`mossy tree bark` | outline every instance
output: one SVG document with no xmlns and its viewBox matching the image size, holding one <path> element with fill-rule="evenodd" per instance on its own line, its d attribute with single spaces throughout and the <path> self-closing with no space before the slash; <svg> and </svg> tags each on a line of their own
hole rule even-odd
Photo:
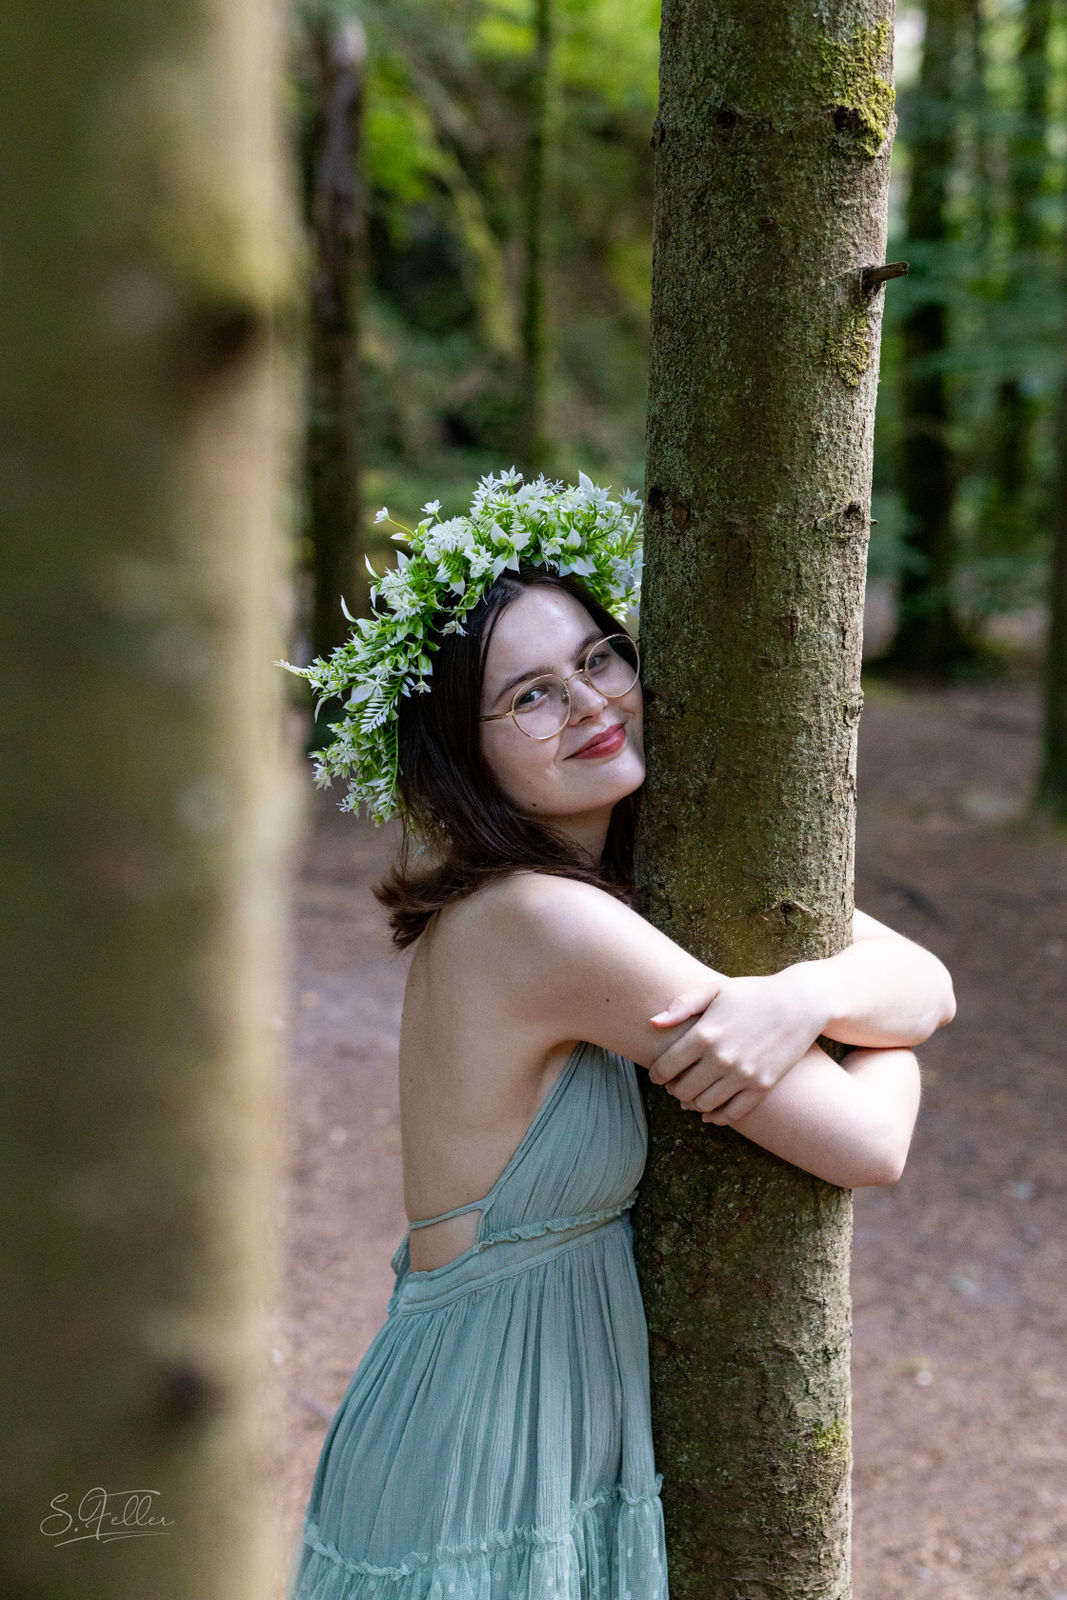
<svg viewBox="0 0 1067 1600">
<path fill-rule="evenodd" d="M 283 760 L 281 681 L 283 565 L 277 477 L 289 440 L 292 239 L 277 137 L 278 20 L 272 0 L 97 1 L 91 6 L 9 0 L 0 52 L 0 214 L 4 215 L 0 308 L 0 492 L 7 558 L 1 605 L 5 771 L 0 816 L 4 1049 L 0 1218 L 3 1472 L 0 1590 L 6 1598 L 170 1600 L 239 1600 L 266 1593 L 277 1567 L 263 1425 L 274 1409 L 268 1339 L 278 1287 L 271 1234 L 281 1156 L 274 1032 L 281 919 L 279 886 L 297 780 Z"/>
<path fill-rule="evenodd" d="M 760 973 L 839 949 L 851 940 L 855 770 L 874 419 L 884 286 L 864 274 L 884 263 L 893 108 L 891 4 L 884 0 L 810 7 L 748 0 L 666 0 L 662 14 L 660 106 L 654 126 L 655 190 L 645 577 L 642 611 L 648 776 L 642 795 L 637 854 L 639 906 L 652 921 L 700 958 L 729 974 Z M 664 1487 L 672 1597 L 840 1600 L 849 1593 L 850 1349 L 849 1267 L 851 1196 L 688 1112 L 645 1083 L 651 1149 L 635 1220 L 637 1258 L 650 1329 L 655 1444 Z"/>
<path fill-rule="evenodd" d="M 369 615 L 369 575 L 366 569 L 361 477 L 362 436 L 359 334 L 362 284 L 366 274 L 366 203 L 362 156 L 363 84 L 367 38 L 358 17 L 338 17 L 333 9 L 316 7 L 306 15 L 306 74 L 311 88 L 304 139 L 307 215 L 311 240 L 311 283 L 308 361 L 308 413 L 305 449 L 307 550 L 311 581 L 311 653 L 324 658 L 349 637 L 351 629 L 338 600 L 342 595 L 352 616 Z"/>
<path fill-rule="evenodd" d="M 948 184 L 955 147 L 957 73 L 963 0 L 927 0 L 920 78 L 914 102 L 910 144 L 911 170 L 906 209 L 907 247 L 916 284 L 903 327 L 899 483 L 907 524 L 904 536 L 906 555 L 899 580 L 898 621 L 885 664 L 900 672 L 943 677 L 976 653 L 959 619 L 953 591 L 957 554 L 955 511 L 959 470 L 952 439 L 951 397 L 948 377 L 938 364 L 949 345 L 950 314 L 939 256 L 949 235 Z"/>
<path fill-rule="evenodd" d="M 521 333 L 520 404 L 517 455 L 527 479 L 545 470 L 548 447 L 546 436 L 546 384 L 547 338 L 545 313 L 546 291 L 546 207 L 548 150 L 552 87 L 551 83 L 553 26 L 552 0 L 534 0 L 534 49 L 530 64 L 527 152 L 522 195 L 523 273 Z"/>
<path fill-rule="evenodd" d="M 1032 293 L 1034 286 L 1047 281 L 1046 230 L 1040 213 L 1048 163 L 1047 139 L 1051 69 L 1049 54 L 1052 0 L 1024 0 L 1017 67 L 1020 109 L 1010 139 L 1009 217 L 1012 247 L 1006 296 Z M 1010 373 L 997 386 L 992 423 L 993 455 L 989 488 L 983 508 L 984 546 L 991 555 L 1011 555 L 1033 546 L 1035 529 L 1040 528 L 1033 482 L 1032 442 L 1039 409 L 1037 397 L 1026 390 L 1019 373 Z"/>
</svg>

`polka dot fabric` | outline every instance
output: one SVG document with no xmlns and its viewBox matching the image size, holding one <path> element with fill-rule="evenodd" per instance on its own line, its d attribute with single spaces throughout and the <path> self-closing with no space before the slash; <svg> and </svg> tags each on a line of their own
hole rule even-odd
<svg viewBox="0 0 1067 1600">
<path fill-rule="evenodd" d="M 576 1048 L 487 1197 L 412 1227 L 472 1209 L 481 1210 L 477 1243 L 441 1268 L 412 1272 L 406 1233 L 392 1260 L 395 1282 L 385 1321 L 365 1353 L 328 1428 L 313 1481 L 301 1539 L 293 1553 L 286 1600 L 668 1600 L 663 1515 L 651 1441 L 646 1323 L 633 1259 L 630 1211 L 645 1164 L 647 1131 L 634 1062 L 584 1042 Z"/>
</svg>

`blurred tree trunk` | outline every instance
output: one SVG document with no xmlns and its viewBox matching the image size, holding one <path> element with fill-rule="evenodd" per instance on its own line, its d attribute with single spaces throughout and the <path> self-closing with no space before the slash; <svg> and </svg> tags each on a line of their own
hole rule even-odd
<svg viewBox="0 0 1067 1600">
<path fill-rule="evenodd" d="M 524 257 L 521 344 L 521 387 L 517 451 L 520 466 L 528 479 L 544 470 L 547 458 L 546 419 L 546 368 L 547 336 L 545 322 L 546 278 L 546 167 L 550 115 L 553 27 L 552 0 L 534 0 L 535 47 L 530 66 L 527 153 L 523 185 L 523 235 Z"/>
<path fill-rule="evenodd" d="M 1036 798 L 1037 806 L 1061 822 L 1067 820 L 1067 362 L 1064 363 L 1055 412 L 1055 473 L 1051 506 L 1051 562 L 1049 604 L 1049 624 L 1045 667 L 1043 740 Z M 1062 240 L 1061 294 L 1067 303 L 1067 232 Z"/>
<path fill-rule="evenodd" d="M 893 670 L 943 676 L 975 651 L 958 618 L 952 591 L 957 553 L 954 521 L 957 479 L 948 378 L 938 363 L 949 348 L 949 309 L 945 298 L 943 248 L 949 236 L 947 210 L 948 186 L 955 145 L 957 66 L 962 0 L 927 0 L 920 78 L 913 104 L 910 146 L 911 170 L 906 212 L 908 251 L 917 283 L 902 331 L 900 489 L 907 520 L 896 632 L 885 661 Z M 922 279 L 934 280 L 925 299 L 921 292 Z"/>
<path fill-rule="evenodd" d="M 277 311 L 293 323 L 292 232 L 279 150 L 279 16 L 269 0 L 70 3 L 8 0 L 0 52 L 0 214 L 4 219 L 0 306 L 0 503 L 7 563 L 2 595 L 4 785 L 0 811 L 4 1044 L 0 1215 L 3 1472 L 0 1591 L 6 1599 L 239 1600 L 266 1594 L 281 1559 L 266 1479 L 277 1423 L 269 1342 L 278 1289 L 273 1221 L 281 1159 L 274 1013 L 280 972 L 281 873 L 296 779 L 283 763 L 280 675 L 270 664 L 284 647 L 279 465 L 291 439 L 289 352 L 271 338 Z"/>
<path fill-rule="evenodd" d="M 311 653 L 326 658 L 352 632 L 339 603 L 342 596 L 353 616 L 369 615 L 369 578 L 364 559 L 361 463 L 360 297 L 366 270 L 365 183 L 362 166 L 362 109 L 366 38 L 359 19 L 315 11 L 307 22 L 307 71 L 310 77 L 309 122 L 303 141 L 309 181 L 308 209 L 312 243 L 306 466 L 307 522 L 311 576 Z"/>
<path fill-rule="evenodd" d="M 662 14 L 660 108 L 654 124 L 655 176 L 645 584 L 641 611 L 649 772 L 641 804 L 637 850 L 638 903 L 653 922 L 694 954 L 729 974 L 770 972 L 796 960 L 827 955 L 852 941 L 855 780 L 863 606 L 883 288 L 864 274 L 884 262 L 893 113 L 891 0 L 836 0 L 815 10 L 783 0 L 666 0 Z M 634 1216 L 636 1254 L 649 1323 L 655 1445 L 664 1480 L 672 1600 L 736 1600 L 739 1595 L 845 1598 L 850 1591 L 850 1193 L 804 1173 L 727 1129 L 704 1123 L 643 1079 L 650 1134 L 648 1169 Z"/>
<path fill-rule="evenodd" d="M 1010 140 L 1009 216 L 1012 248 L 1006 298 L 1017 301 L 1044 275 L 1046 232 L 1040 212 L 1048 160 L 1047 133 L 1049 116 L 1051 0 L 1025 0 L 1018 64 L 1020 110 Z M 1037 396 L 1027 393 L 1018 373 L 1011 373 L 997 385 L 993 419 L 993 454 L 989 486 L 983 513 L 984 533 L 993 554 L 1010 554 L 1032 543 L 1035 524 L 1032 441 L 1038 410 Z"/>
<path fill-rule="evenodd" d="M 989 135 L 991 110 L 988 84 L 989 70 L 985 33 L 987 25 L 982 0 L 968 0 L 969 43 L 967 95 L 971 120 L 969 144 L 971 161 L 971 214 L 977 253 L 983 271 L 988 268 L 994 225 L 994 191 L 993 160 Z"/>
</svg>

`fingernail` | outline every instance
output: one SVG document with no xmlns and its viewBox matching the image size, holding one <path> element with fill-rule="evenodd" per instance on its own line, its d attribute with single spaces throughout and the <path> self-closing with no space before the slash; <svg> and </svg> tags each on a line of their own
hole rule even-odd
<svg viewBox="0 0 1067 1600">
<path fill-rule="evenodd" d="M 652 1016 L 650 1020 L 654 1022 L 663 1020 L 668 1016 L 669 1012 L 665 1010 Z"/>
</svg>

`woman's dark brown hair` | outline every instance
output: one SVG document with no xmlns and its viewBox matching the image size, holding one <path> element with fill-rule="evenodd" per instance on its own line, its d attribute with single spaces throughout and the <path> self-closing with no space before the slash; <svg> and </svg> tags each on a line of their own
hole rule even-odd
<svg viewBox="0 0 1067 1600">
<path fill-rule="evenodd" d="M 623 630 L 615 617 L 589 593 L 579 578 L 520 563 L 519 572 L 503 572 L 463 621 L 465 634 L 433 632 L 431 693 L 401 697 L 398 716 L 398 789 L 406 813 L 398 860 L 372 892 L 389 913 L 393 943 L 402 949 L 414 942 L 435 913 L 491 880 L 523 868 L 582 879 L 631 903 L 633 843 L 638 791 L 621 799 L 613 808 L 600 865 L 560 831 L 522 815 L 498 784 L 482 755 L 479 722 L 484 664 L 493 628 L 504 609 L 530 586 L 559 587 L 581 603 L 606 636 Z"/>
</svg>

